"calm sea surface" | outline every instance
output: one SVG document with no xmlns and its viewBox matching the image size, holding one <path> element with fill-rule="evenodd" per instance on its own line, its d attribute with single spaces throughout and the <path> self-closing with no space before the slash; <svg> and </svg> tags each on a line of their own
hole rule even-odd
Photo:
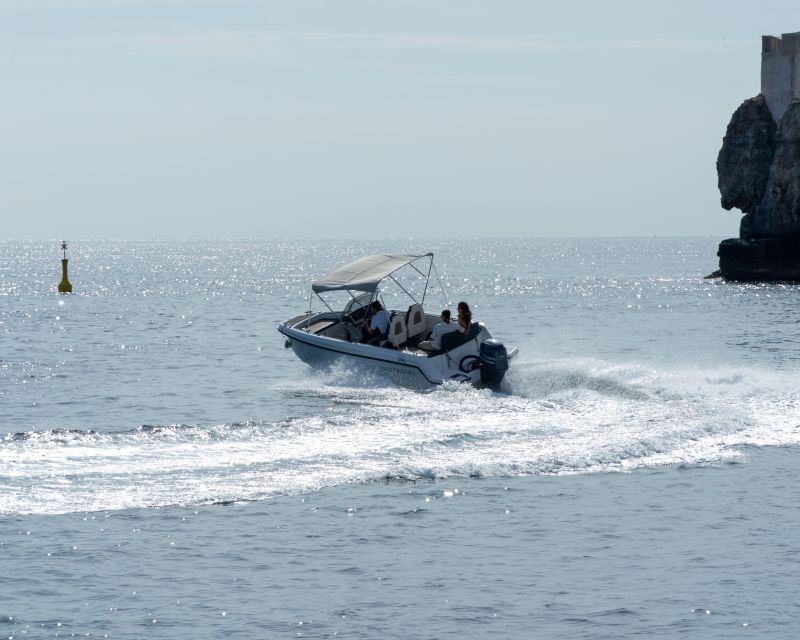
<svg viewBox="0 0 800 640">
<path fill-rule="evenodd" d="M 201 638 L 797 638 L 800 627 L 800 286 L 743 285 L 701 279 L 716 268 L 715 238 L 241 242 L 73 242 L 69 255 L 74 295 L 55 294 L 60 270 L 58 242 L 0 243 L 0 637 Z M 466 300 L 500 340 L 521 350 L 500 393 L 454 386 L 421 391 L 390 387 L 374 376 L 343 366 L 316 374 L 293 356 L 275 326 L 307 308 L 311 281 L 343 263 L 369 253 L 433 251 L 451 301 Z M 436 312 L 444 305 L 436 290 L 425 307 Z"/>
</svg>

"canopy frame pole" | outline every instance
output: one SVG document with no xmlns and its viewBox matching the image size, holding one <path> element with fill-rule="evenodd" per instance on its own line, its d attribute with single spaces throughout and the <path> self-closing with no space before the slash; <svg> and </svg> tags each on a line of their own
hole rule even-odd
<svg viewBox="0 0 800 640">
<path fill-rule="evenodd" d="M 441 290 L 445 302 L 445 306 L 449 309 L 450 305 L 449 300 L 448 302 L 447 294 L 437 270 L 434 265 L 433 267 L 433 262 L 431 262 L 431 266 L 435 274 Z"/>
<path fill-rule="evenodd" d="M 424 276 L 425 274 L 423 271 L 416 267 L 413 262 L 408 265 L 409 266 L 410 266 L 418 272 L 419 274 Z M 422 256 L 420 257 L 424 257 L 426 256 Z M 432 257 L 431 255 L 431 259 L 432 261 Z"/>
<path fill-rule="evenodd" d="M 322 297 L 322 296 L 317 293 L 317 296 L 325 305 L 332 313 L 336 313 L 330 306 Z M 309 306 L 309 311 L 310 309 L 310 304 Z M 311 297 L 310 295 L 310 299 L 311 301 Z"/>
<path fill-rule="evenodd" d="M 424 307 L 424 303 L 430 278 L 430 273 L 433 266 L 433 257 L 432 255 L 430 260 L 428 272 L 426 276 L 425 285 L 422 297 L 420 304 Z"/>
<path fill-rule="evenodd" d="M 389 278 L 399 287 L 416 303 L 417 301 L 412 294 L 407 291 L 394 277 L 392 274 L 389 274 Z"/>
</svg>

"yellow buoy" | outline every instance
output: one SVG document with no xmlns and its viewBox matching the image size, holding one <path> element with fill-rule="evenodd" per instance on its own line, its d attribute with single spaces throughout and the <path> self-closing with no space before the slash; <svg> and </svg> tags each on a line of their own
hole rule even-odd
<svg viewBox="0 0 800 640">
<path fill-rule="evenodd" d="M 72 285 L 68 278 L 68 260 L 66 257 L 67 242 L 62 241 L 61 248 L 63 252 L 63 257 L 61 261 L 62 267 L 62 278 L 58 286 L 58 293 L 72 293 Z"/>
</svg>

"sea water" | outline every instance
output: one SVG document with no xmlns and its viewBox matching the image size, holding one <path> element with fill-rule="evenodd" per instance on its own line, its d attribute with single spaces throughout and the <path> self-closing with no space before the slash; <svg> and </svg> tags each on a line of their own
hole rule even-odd
<svg viewBox="0 0 800 640">
<path fill-rule="evenodd" d="M 715 268 L 715 238 L 406 240 L 73 242 L 69 256 L 73 295 L 55 294 L 60 272 L 58 242 L 0 243 L 0 629 L 2 637 L 476 638 L 797 637 L 800 559 L 800 286 L 733 284 L 702 277 Z M 449 304 L 465 299 L 498 339 L 521 350 L 499 392 L 452 385 L 426 390 L 397 388 L 370 371 L 343 365 L 314 373 L 287 349 L 276 325 L 308 307 L 310 282 L 341 264 L 369 253 L 433 251 Z M 434 314 L 446 305 L 436 282 L 424 304 Z"/>
</svg>

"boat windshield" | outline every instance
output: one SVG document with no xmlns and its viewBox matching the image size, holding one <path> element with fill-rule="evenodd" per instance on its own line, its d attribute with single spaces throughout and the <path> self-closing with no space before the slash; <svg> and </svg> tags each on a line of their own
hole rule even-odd
<svg viewBox="0 0 800 640">
<path fill-rule="evenodd" d="M 342 316 L 354 320 L 359 320 L 364 318 L 367 308 L 371 301 L 372 295 L 371 293 L 364 293 L 351 299 L 345 306 L 342 312 Z"/>
</svg>

